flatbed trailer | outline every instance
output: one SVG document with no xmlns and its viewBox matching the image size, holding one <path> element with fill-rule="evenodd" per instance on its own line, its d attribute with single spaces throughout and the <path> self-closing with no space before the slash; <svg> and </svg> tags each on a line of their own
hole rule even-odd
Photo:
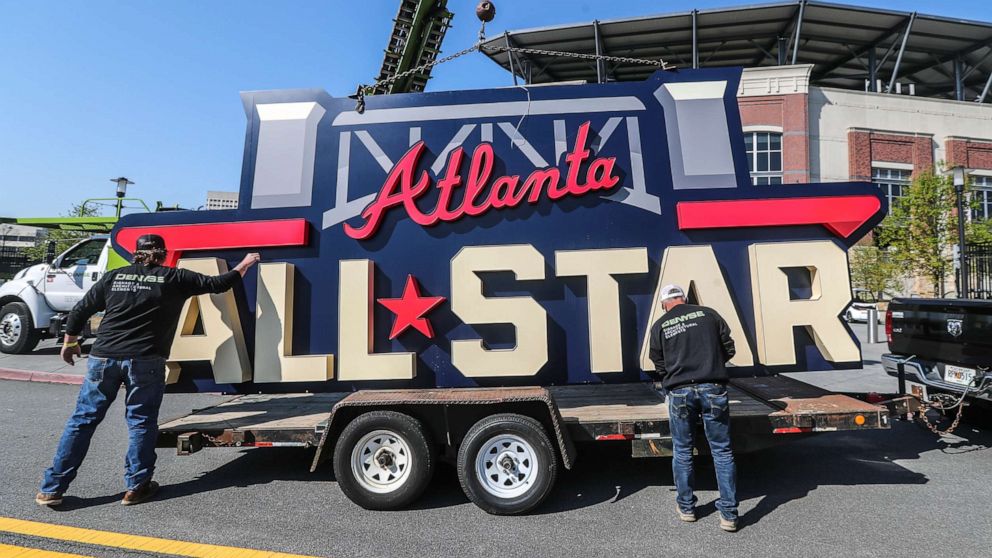
<svg viewBox="0 0 992 558">
<path fill-rule="evenodd" d="M 540 430 L 531 441 L 525 432 L 513 441 L 530 441 L 523 453 L 543 463 L 550 481 L 536 503 L 530 498 L 525 506 L 473 497 L 464 477 L 461 483 L 475 503 L 492 513 L 520 513 L 538 504 L 551 489 L 559 460 L 566 470 L 571 468 L 577 456 L 576 442 L 630 441 L 633 457 L 660 457 L 672 455 L 667 403 L 654 382 L 540 387 L 368 390 L 346 393 L 242 395 L 160 424 L 159 447 L 175 447 L 180 455 L 188 455 L 209 447 L 294 447 L 317 448 L 311 471 L 334 456 L 335 475 L 347 495 L 362 506 L 378 510 L 397 507 L 395 500 L 370 500 L 355 492 L 354 480 L 362 488 L 360 465 L 348 473 L 349 456 L 379 454 L 384 446 L 359 447 L 368 436 L 358 436 L 350 429 L 368 420 L 406 418 L 423 425 L 431 456 L 448 455 L 458 460 L 459 475 L 472 476 L 471 455 L 463 456 L 465 444 L 485 422 L 516 420 Z M 783 375 L 731 379 L 728 388 L 735 451 L 754 451 L 797 436 L 826 432 L 889 428 L 890 408 L 828 391 Z M 416 452 L 404 445 L 392 459 L 406 451 L 412 459 Z M 540 446 L 545 446 L 550 455 L 540 456 Z M 392 432 L 380 424 L 374 432 Z M 706 453 L 705 443 L 696 445 L 700 453 Z M 480 472 L 477 479 L 484 489 L 484 474 Z"/>
</svg>

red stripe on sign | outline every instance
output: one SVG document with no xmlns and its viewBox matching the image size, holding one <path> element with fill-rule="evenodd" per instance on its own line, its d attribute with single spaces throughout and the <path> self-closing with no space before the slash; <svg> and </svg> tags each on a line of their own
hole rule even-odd
<svg viewBox="0 0 992 558">
<path fill-rule="evenodd" d="M 173 266 L 185 251 L 243 249 L 256 248 L 302 246 L 307 245 L 309 228 L 305 219 L 287 219 L 283 220 L 251 221 L 229 223 L 216 223 L 130 227 L 120 229 L 116 234 L 116 240 L 124 249 L 133 253 L 137 237 L 146 234 L 156 234 L 162 236 L 168 250 L 166 265 Z"/>
<path fill-rule="evenodd" d="M 881 202 L 875 196 L 864 195 L 860 196 L 825 196 L 821 197 L 683 202 L 677 204 L 678 225 L 680 230 L 723 228 L 810 225 L 821 224 L 839 236 L 846 238 L 851 235 L 881 209 Z"/>
</svg>

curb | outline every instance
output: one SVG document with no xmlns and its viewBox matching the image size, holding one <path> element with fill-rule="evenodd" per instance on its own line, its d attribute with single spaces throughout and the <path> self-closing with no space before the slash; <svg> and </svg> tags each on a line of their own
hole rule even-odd
<svg viewBox="0 0 992 558">
<path fill-rule="evenodd" d="M 0 380 L 9 380 L 60 384 L 77 385 L 81 385 L 85 379 L 83 375 L 69 374 L 63 374 L 51 372 L 30 371 L 0 368 Z"/>
</svg>

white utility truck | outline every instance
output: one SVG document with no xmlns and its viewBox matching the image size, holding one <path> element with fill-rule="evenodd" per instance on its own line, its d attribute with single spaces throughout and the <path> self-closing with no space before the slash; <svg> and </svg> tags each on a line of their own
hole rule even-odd
<svg viewBox="0 0 992 558">
<path fill-rule="evenodd" d="M 61 335 L 66 315 L 107 270 L 109 257 L 108 235 L 97 235 L 77 243 L 48 263 L 38 264 L 21 270 L 9 281 L 0 286 L 0 352 L 11 354 L 22 354 L 32 351 L 42 339 Z"/>
</svg>

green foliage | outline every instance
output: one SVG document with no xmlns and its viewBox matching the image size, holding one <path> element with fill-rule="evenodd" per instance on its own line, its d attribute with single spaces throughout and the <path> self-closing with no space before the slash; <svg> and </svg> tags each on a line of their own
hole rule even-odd
<svg viewBox="0 0 992 558">
<path fill-rule="evenodd" d="M 881 298 L 884 292 L 896 289 L 899 285 L 899 279 L 902 274 L 902 270 L 899 264 L 895 262 L 888 252 L 877 247 L 870 246 L 855 246 L 849 252 L 850 266 L 852 282 L 854 287 L 868 290 Z"/>
<path fill-rule="evenodd" d="M 890 251 L 892 260 L 904 273 L 927 278 L 933 287 L 933 293 L 937 296 L 944 296 L 943 287 L 945 277 L 953 271 L 953 247 L 958 244 L 956 194 L 951 175 L 939 175 L 929 171 L 914 176 L 913 182 L 879 227 L 878 243 Z M 965 224 L 966 242 L 971 243 L 992 241 L 992 224 L 987 221 L 973 221 Z M 966 204 L 965 211 L 972 209 L 972 204 Z"/>
<path fill-rule="evenodd" d="M 992 243 L 992 219 L 987 220 L 981 220 L 973 221 L 966 226 L 966 242 L 970 244 L 985 244 Z"/>
<path fill-rule="evenodd" d="M 904 191 L 904 196 L 890 210 L 890 214 L 881 225 L 879 239 L 881 244 L 889 247 L 894 261 L 908 273 L 928 278 L 933 286 L 934 295 L 943 296 L 943 279 L 952 268 L 952 248 L 956 239 L 956 222 L 951 216 L 956 204 L 955 192 L 949 176 L 940 176 L 928 171 L 916 175 L 911 186 Z"/>
<path fill-rule="evenodd" d="M 55 255 L 60 254 L 76 243 L 91 236 L 92 232 L 54 229 L 49 231 L 46 239 L 31 247 L 24 250 L 31 261 L 44 261 L 47 253 L 47 246 L 49 241 L 55 241 Z M 73 204 L 70 210 L 62 216 L 69 217 L 90 217 L 99 215 L 99 209 L 92 205 L 88 207 L 81 204 Z"/>
</svg>

